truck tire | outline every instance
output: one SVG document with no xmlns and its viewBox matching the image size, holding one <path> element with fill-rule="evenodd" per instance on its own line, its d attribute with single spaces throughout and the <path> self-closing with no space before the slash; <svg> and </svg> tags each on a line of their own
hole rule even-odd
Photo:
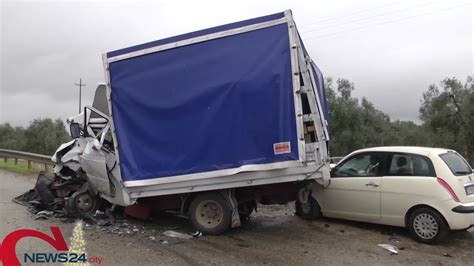
<svg viewBox="0 0 474 266">
<path fill-rule="evenodd" d="M 322 217 L 322 215 L 320 207 L 316 200 L 311 196 L 308 197 L 308 202 L 305 204 L 301 203 L 297 198 L 295 202 L 296 215 L 306 220 L 315 220 Z"/>
<path fill-rule="evenodd" d="M 80 218 L 88 220 L 92 220 L 96 209 L 97 203 L 97 197 L 88 191 L 78 191 L 74 192 L 68 200 L 67 205 L 67 212 L 71 215 Z"/>
<path fill-rule="evenodd" d="M 190 206 L 189 213 L 190 218 L 195 229 L 203 233 L 203 234 L 216 235 L 223 233 L 230 228 L 231 216 L 231 209 L 230 204 L 219 192 L 208 192 L 206 193 L 198 194 L 192 201 Z"/>
<path fill-rule="evenodd" d="M 47 206 L 53 202 L 56 197 L 55 196 L 50 188 L 51 183 L 48 178 L 44 173 L 40 173 L 37 179 L 37 181 L 35 185 L 35 189 L 40 197 L 41 199 L 41 203 L 45 206 Z"/>
<path fill-rule="evenodd" d="M 413 238 L 417 241 L 422 243 L 431 244 L 436 244 L 444 242 L 447 238 L 450 232 L 450 228 L 445 220 L 442 215 L 435 210 L 430 208 L 425 207 L 421 207 L 413 211 L 408 218 L 407 226 Z"/>
</svg>

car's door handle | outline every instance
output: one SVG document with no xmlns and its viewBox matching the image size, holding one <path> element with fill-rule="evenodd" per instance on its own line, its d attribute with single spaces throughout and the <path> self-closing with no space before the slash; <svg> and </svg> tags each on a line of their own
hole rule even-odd
<svg viewBox="0 0 474 266">
<path fill-rule="evenodd" d="M 375 187 L 379 187 L 379 185 L 373 182 L 369 182 L 371 183 L 367 183 L 366 186 L 369 187 L 370 186 Z"/>
</svg>

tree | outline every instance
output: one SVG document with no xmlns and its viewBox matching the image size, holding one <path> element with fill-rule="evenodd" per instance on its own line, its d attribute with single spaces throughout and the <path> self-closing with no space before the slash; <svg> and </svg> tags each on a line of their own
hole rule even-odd
<svg viewBox="0 0 474 266">
<path fill-rule="evenodd" d="M 24 129 L 21 127 L 12 127 L 9 123 L 5 123 L 5 124 L 0 125 L 0 148 L 6 149 L 17 150 L 24 150 L 24 149 L 26 142 L 24 135 Z"/>
<path fill-rule="evenodd" d="M 474 86 L 473 79 L 470 75 L 464 85 L 457 78 L 447 78 L 440 82 L 442 89 L 441 91 L 437 85 L 430 85 L 427 91 L 423 94 L 423 98 L 420 110 L 420 118 L 426 127 L 430 129 L 432 141 L 435 146 L 455 149 L 466 157 L 471 163 L 474 162 L 474 133 L 472 129 L 474 121 Z"/>
<path fill-rule="evenodd" d="M 344 101 L 346 101 L 350 99 L 351 98 L 351 94 L 354 89 L 354 84 L 349 81 L 350 80 L 344 79 L 338 79 L 337 82 L 337 89 L 341 96 Z"/>
<path fill-rule="evenodd" d="M 336 81 L 337 85 L 337 93 L 333 88 L 332 79 L 327 79 L 328 89 L 329 106 L 330 118 L 329 129 L 331 136 L 331 142 L 330 146 L 332 154 L 341 155 L 345 154 L 349 151 L 359 148 L 363 145 L 363 133 L 359 130 L 362 123 L 362 118 L 360 113 L 358 110 L 358 100 L 351 97 L 351 93 L 354 88 L 354 84 L 345 79 L 339 79 Z"/>
<path fill-rule="evenodd" d="M 474 129 L 473 131 L 474 125 L 474 82 L 473 77 L 468 77 L 467 81 L 464 88 L 467 92 L 463 100 L 461 109 L 463 126 L 462 129 L 462 134 L 465 139 L 466 151 L 466 155 L 471 165 L 474 165 Z"/>
<path fill-rule="evenodd" d="M 335 89 L 331 78 L 327 78 L 327 86 L 330 115 L 329 128 L 331 140 L 330 147 L 331 155 L 336 156 L 340 156 L 345 155 L 357 149 L 378 146 L 402 145 L 421 146 L 430 146 L 431 135 L 424 125 L 420 126 L 410 121 L 391 121 L 389 116 L 376 108 L 367 98 L 362 98 L 361 101 L 351 95 L 355 88 L 354 84 L 348 80 L 339 78 L 336 82 L 337 88 Z"/>
<path fill-rule="evenodd" d="M 411 121 L 403 121 L 398 120 L 391 122 L 391 138 L 387 145 L 396 145 L 419 146 L 424 146 L 428 147 L 432 146 L 431 137 L 429 130 L 423 125 L 418 125 Z"/>
<path fill-rule="evenodd" d="M 34 119 L 27 128 L 19 127 L 13 127 L 8 123 L 0 124 L 0 149 L 7 149 L 31 152 L 48 155 L 52 155 L 61 144 L 68 141 L 70 139 L 69 135 L 65 129 L 64 123 L 60 119 L 52 120 L 48 118 L 44 119 Z"/>
<path fill-rule="evenodd" d="M 48 118 L 45 119 L 35 119 L 25 131 L 26 142 L 25 149 L 31 152 L 50 155 L 53 154 L 60 144 L 66 142 L 69 138 L 63 123 L 59 118 L 54 121 Z"/>
</svg>

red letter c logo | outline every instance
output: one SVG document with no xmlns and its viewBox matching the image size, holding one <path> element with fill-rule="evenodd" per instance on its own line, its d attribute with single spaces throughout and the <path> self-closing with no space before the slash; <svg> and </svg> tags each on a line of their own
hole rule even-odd
<svg viewBox="0 0 474 266">
<path fill-rule="evenodd" d="M 5 237 L 1 245 L 0 250 L 0 258 L 4 266 L 21 266 L 20 262 L 16 256 L 16 252 L 15 250 L 17 242 L 21 239 L 25 237 L 33 237 L 41 239 L 47 242 L 52 246 L 58 251 L 68 251 L 68 247 L 60 230 L 59 227 L 49 227 L 54 237 L 51 237 L 41 232 L 35 230 L 29 229 L 23 229 L 17 230 L 11 233 Z"/>
</svg>

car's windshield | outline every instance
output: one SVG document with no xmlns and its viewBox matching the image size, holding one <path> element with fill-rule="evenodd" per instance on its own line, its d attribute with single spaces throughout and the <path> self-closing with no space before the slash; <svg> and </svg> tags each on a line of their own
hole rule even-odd
<svg viewBox="0 0 474 266">
<path fill-rule="evenodd" d="M 464 158 L 457 153 L 453 152 L 449 152 L 439 155 L 442 159 L 447 165 L 453 173 L 455 175 L 463 175 L 472 174 L 472 169 L 469 165 Z"/>
</svg>

